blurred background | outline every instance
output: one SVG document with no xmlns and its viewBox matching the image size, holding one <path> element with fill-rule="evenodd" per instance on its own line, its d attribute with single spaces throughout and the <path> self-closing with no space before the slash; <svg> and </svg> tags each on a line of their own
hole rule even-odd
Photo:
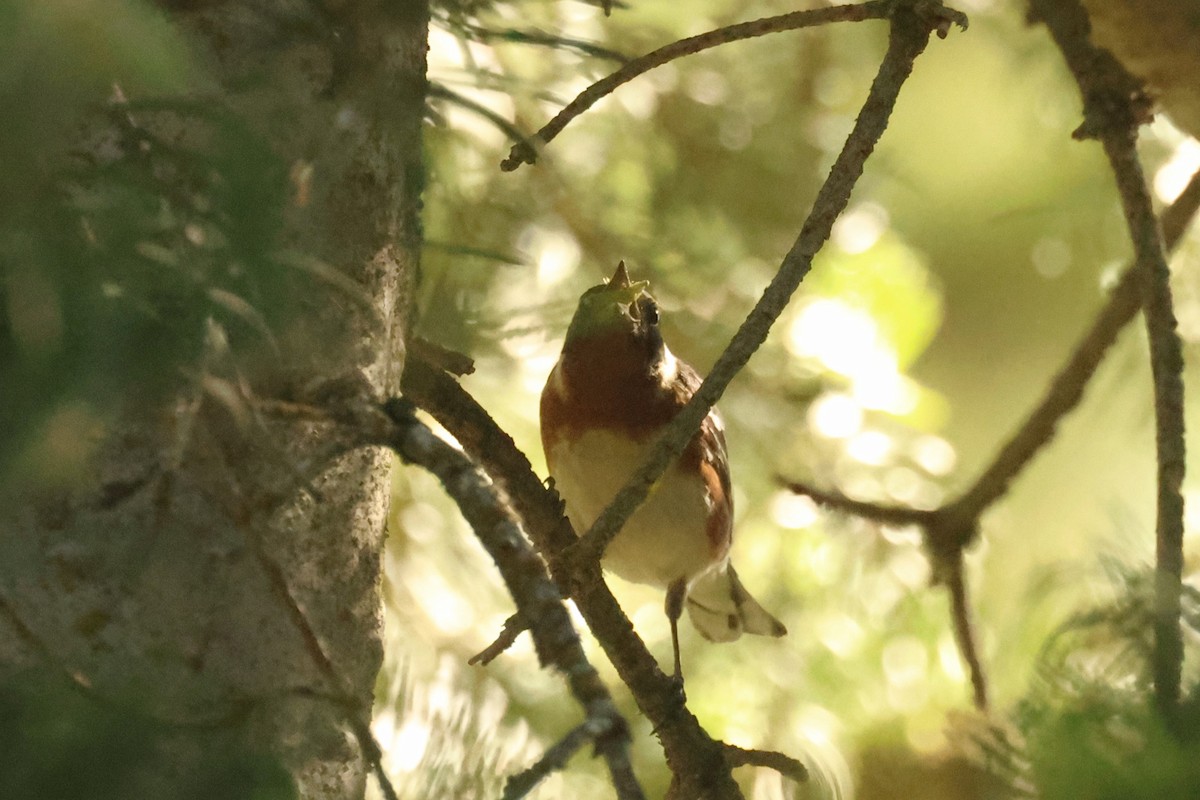
<svg viewBox="0 0 1200 800">
<path fill-rule="evenodd" d="M 974 773 L 981 760 L 966 678 L 949 627 L 946 594 L 929 586 L 930 569 L 916 529 L 889 528 L 823 510 L 779 487 L 779 475 L 875 501 L 931 508 L 969 484 L 1018 425 L 1089 323 L 1130 254 L 1110 173 L 1098 146 L 1070 140 L 1080 118 L 1080 99 L 1044 29 L 1027 27 L 1014 5 L 970 0 L 971 30 L 931 42 L 829 243 L 771 337 L 723 398 L 736 493 L 735 559 L 746 582 L 790 627 L 787 638 L 711 646 L 686 625 L 682 631 L 689 699 L 708 731 L 731 742 L 799 754 L 815 773 L 811 786 L 796 790 L 768 771 L 744 770 L 740 780 L 751 797 L 980 797 L 1014 789 Z M 508 126 L 530 133 L 625 57 L 719 26 L 793 10 L 793 3 L 704 1 L 679 4 L 636 2 L 611 14 L 582 3 L 439 3 L 430 51 L 434 95 L 420 333 L 476 358 L 477 372 L 463 381 L 545 474 L 537 431 L 537 399 L 579 295 L 625 258 L 635 278 L 647 278 L 663 309 L 664 334 L 673 350 L 704 372 L 724 347 L 787 251 L 864 98 L 886 42 L 882 23 L 844 24 L 739 42 L 677 61 L 626 84 L 566 128 L 532 168 L 498 172 L 511 144 Z M 1126 331 L 1056 440 L 989 514 L 968 562 L 980 636 L 1000 718 L 1017 709 L 1047 660 L 1046 641 L 1075 614 L 1126 599 L 1153 558 L 1153 419 L 1145 340 L 1139 321 Z M 494 796 L 502 773 L 526 763 L 577 720 L 556 677 L 538 669 L 527 638 L 485 670 L 464 664 L 498 632 L 512 607 L 485 556 L 426 475 L 398 469 L 388 571 L 389 653 L 377 728 L 396 754 L 393 766 L 416 796 Z M 1145 133 L 1142 150 L 1158 203 L 1171 202 L 1200 164 L 1200 146 L 1161 117 Z M 660 593 L 612 579 L 613 588 L 662 664 L 670 659 L 670 641 Z M 597 647 L 589 650 L 635 723 L 637 766 L 654 798 L 667 789 L 660 749 Z M 1200 323 L 1193 240 L 1175 260 L 1179 313 L 1191 373 Z M 605 797 L 610 793 L 600 766 L 581 757 L 535 793 L 539 797 Z M 1087 646 L 1122 648 L 1119 633 L 1091 633 Z M 1141 668 L 1123 661 L 1123 679 Z"/>
</svg>

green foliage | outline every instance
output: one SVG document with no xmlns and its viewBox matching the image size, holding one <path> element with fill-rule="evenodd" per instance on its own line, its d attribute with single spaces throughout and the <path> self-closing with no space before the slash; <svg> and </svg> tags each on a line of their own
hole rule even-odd
<svg viewBox="0 0 1200 800">
<path fill-rule="evenodd" d="M 286 167 L 261 138 L 214 101 L 180 99 L 167 93 L 186 88 L 188 70 L 182 43 L 155 10 L 124 2 L 102 12 L 92 4 L 20 4 L 5 7 L 13 25 L 0 27 L 0 79 L 0 98 L 10 107 L 27 109 L 0 133 L 0 368 L 6 379 L 0 402 L 0 473 L 19 471 L 47 479 L 71 471 L 85 447 L 64 455 L 52 442 L 80 439 L 136 386 L 146 398 L 204 375 L 201 362 L 216 349 L 274 346 L 273 333 L 293 311 L 300 274 L 278 257 L 278 237 L 289 190 Z M 82 142 L 69 152 L 67 141 Z"/>
<path fill-rule="evenodd" d="M 1200 740 L 1196 739 L 1197 729 L 1183 739 L 1164 725 L 1161 716 L 1140 697 L 1123 696 L 1110 685 L 1096 684 L 1089 686 L 1063 687 L 1072 700 L 1064 707 L 1029 720 L 1032 729 L 1028 747 L 1032 761 L 1031 776 L 1042 797 L 1051 800 L 1149 800 L 1194 798 L 1200 791 Z"/>
<path fill-rule="evenodd" d="M 230 734 L 161 722 L 144 713 L 136 704 L 104 699 L 62 676 L 28 673 L 11 676 L 0 688 L 0 797 L 22 800 L 146 800 L 170 797 L 179 800 L 294 800 L 297 795 L 290 775 L 274 758 L 249 751 Z M 203 758 L 195 758 L 196 746 L 202 747 Z"/>
<path fill-rule="evenodd" d="M 0 100 L 9 111 L 0 141 L 0 219 L 28 201 L 32 183 L 49 158 L 61 162 L 60 148 L 75 134 L 81 113 L 112 91 L 114 81 L 135 94 L 177 91 L 185 86 L 188 69 L 181 40 L 158 11 L 140 0 L 85 0 L 68 3 L 45 3 L 34 0 L 8 0 L 0 6 Z"/>
<path fill-rule="evenodd" d="M 1109 565 L 1114 585 L 1111 600 L 1073 615 L 1045 644 L 1031 692 L 1018 704 L 1014 719 L 1026 739 L 1027 779 L 1046 800 L 1136 800 L 1140 798 L 1192 798 L 1200 794 L 1200 722 L 1187 702 L 1181 712 L 1167 720 L 1153 704 L 1151 676 L 1154 576 L 1150 570 L 1134 571 L 1115 563 Z M 1183 623 L 1191 641 L 1200 630 L 1200 593 L 1185 585 Z M 1194 653 L 1186 660 L 1193 672 L 1184 679 L 1196 687 Z"/>
</svg>

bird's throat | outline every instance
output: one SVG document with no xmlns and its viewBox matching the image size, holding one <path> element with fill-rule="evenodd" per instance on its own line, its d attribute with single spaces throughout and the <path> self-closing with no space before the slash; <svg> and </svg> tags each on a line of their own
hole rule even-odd
<svg viewBox="0 0 1200 800">
<path fill-rule="evenodd" d="M 559 373 L 546 388 L 549 397 L 543 396 L 543 415 L 548 413 L 569 428 L 591 428 L 600 427 L 626 429 L 638 439 L 671 421 L 681 406 L 670 385 L 675 376 L 674 357 L 660 344 L 654 346 L 642 339 L 619 333 L 586 338 L 566 344 L 557 369 Z"/>
</svg>

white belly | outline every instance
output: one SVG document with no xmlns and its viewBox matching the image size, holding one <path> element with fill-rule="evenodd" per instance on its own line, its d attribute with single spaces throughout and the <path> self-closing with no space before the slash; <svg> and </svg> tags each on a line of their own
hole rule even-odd
<svg viewBox="0 0 1200 800">
<path fill-rule="evenodd" d="M 678 466 L 673 465 L 607 548 L 602 566 L 628 581 L 664 587 L 682 577 L 689 582 L 715 566 L 706 530 L 711 500 L 702 482 L 695 476 L 685 476 Z M 604 430 L 589 431 L 571 443 L 561 439 L 550 453 L 556 487 L 566 504 L 567 515 L 578 533 L 583 535 L 640 464 L 654 440 L 636 444 Z"/>
</svg>

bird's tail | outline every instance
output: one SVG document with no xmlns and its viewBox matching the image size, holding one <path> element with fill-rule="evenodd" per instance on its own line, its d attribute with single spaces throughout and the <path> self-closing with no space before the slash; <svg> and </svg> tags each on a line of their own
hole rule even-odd
<svg viewBox="0 0 1200 800">
<path fill-rule="evenodd" d="M 687 599 L 687 609 L 693 624 L 704 637 L 711 641 L 723 642 L 736 640 L 744 633 L 776 637 L 784 636 L 787 631 L 785 626 L 761 606 L 748 592 L 742 584 L 732 566 L 728 565 L 725 569 L 708 573 L 696 581 L 689 589 Z"/>
</svg>

